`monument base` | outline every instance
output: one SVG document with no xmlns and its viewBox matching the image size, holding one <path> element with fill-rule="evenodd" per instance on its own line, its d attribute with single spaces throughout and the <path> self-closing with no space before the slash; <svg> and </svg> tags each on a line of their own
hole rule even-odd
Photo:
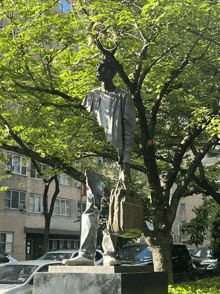
<svg viewBox="0 0 220 294">
<path fill-rule="evenodd" d="M 111 294 L 168 294 L 168 283 L 167 274 L 159 272 L 154 272 L 146 273 L 144 267 L 123 266 L 109 267 L 100 266 L 88 267 L 51 266 L 48 273 L 36 273 L 34 277 L 34 288 L 33 293 L 36 294 Z"/>
</svg>

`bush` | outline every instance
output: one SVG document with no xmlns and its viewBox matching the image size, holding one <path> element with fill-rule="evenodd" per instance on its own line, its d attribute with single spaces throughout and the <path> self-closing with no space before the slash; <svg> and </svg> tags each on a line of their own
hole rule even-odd
<svg viewBox="0 0 220 294">
<path fill-rule="evenodd" d="M 220 277 L 215 277 L 213 278 L 200 280 L 192 282 L 173 285 L 170 285 L 169 288 L 168 293 L 171 294 L 219 294 L 220 292 Z"/>
</svg>

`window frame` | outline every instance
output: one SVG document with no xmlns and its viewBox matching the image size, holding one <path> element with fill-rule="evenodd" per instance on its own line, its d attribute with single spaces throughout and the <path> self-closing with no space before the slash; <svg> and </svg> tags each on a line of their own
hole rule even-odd
<svg viewBox="0 0 220 294">
<path fill-rule="evenodd" d="M 59 198 L 57 199 L 56 199 L 55 203 L 54 212 L 55 216 L 60 216 L 71 217 L 71 200 L 69 199 Z M 65 213 L 61 213 L 62 211 L 62 207 L 63 203 L 65 205 L 64 207 Z M 59 214 L 57 211 L 59 208 Z M 69 203 L 69 205 L 66 204 Z M 69 214 L 68 212 L 69 209 Z"/>
<path fill-rule="evenodd" d="M 33 164 L 32 162 L 31 165 L 30 175 L 32 179 L 41 179 L 40 175 L 39 174 Z M 43 172 L 48 169 L 48 166 L 44 164 L 40 163 L 38 163 L 40 166 L 40 170 Z"/>
<path fill-rule="evenodd" d="M 1 250 L 6 253 L 13 253 L 14 249 L 14 233 L 12 232 L 6 232 L 2 231 L 4 232 L 0 232 L 0 250 Z M 6 242 L 2 241 L 2 235 L 5 234 L 5 241 Z M 5 244 L 5 249 L 3 249 L 2 244 Z M 9 239 L 9 235 L 11 235 L 11 239 Z M 10 250 L 8 249 L 6 248 L 10 248 Z M 9 247 L 7 246 L 10 245 Z"/>
<path fill-rule="evenodd" d="M 181 214 L 185 214 L 186 212 L 186 204 L 182 203 L 180 205 L 180 212 Z M 184 210 L 183 208 L 184 206 Z"/>
<path fill-rule="evenodd" d="M 27 160 L 26 157 L 15 154 L 10 153 L 6 153 L 6 156 L 9 160 L 7 164 L 7 166 L 8 170 L 14 174 L 25 176 L 27 176 L 27 163 L 23 161 L 25 161 Z M 20 158 L 19 159 L 19 160 L 16 159 Z M 18 168 L 19 170 L 19 171 L 17 170 Z"/>
<path fill-rule="evenodd" d="M 60 11 L 66 14 L 67 13 L 71 12 L 72 8 L 71 3 L 67 2 L 69 1 L 64 0 L 60 0 L 60 3 L 59 1 L 58 7 L 59 11 Z"/>
<path fill-rule="evenodd" d="M 22 209 L 23 211 L 26 210 L 26 193 L 25 191 L 9 190 L 9 189 L 5 191 L 4 200 L 4 209 L 16 210 L 20 210 Z M 15 195 L 15 193 L 18 193 L 18 203 L 17 207 L 14 207 L 12 206 L 13 202 L 13 198 Z M 24 199 L 21 199 L 21 193 L 24 194 Z M 6 201 L 9 201 L 9 206 L 7 205 L 6 207 Z M 8 195 L 6 194 L 11 193 Z M 13 194 L 14 192 L 14 196 Z"/>
<path fill-rule="evenodd" d="M 44 212 L 43 201 L 43 196 L 34 194 L 31 193 L 29 197 L 29 211 L 31 213 L 42 213 Z M 31 208 L 31 204 L 33 204 L 34 210 L 34 211 L 30 209 Z M 31 199 L 33 199 L 34 197 L 34 203 L 31 203 Z M 38 206 L 37 201 L 41 202 L 40 203 Z M 36 210 L 37 207 L 39 207 L 39 210 Z"/>
</svg>

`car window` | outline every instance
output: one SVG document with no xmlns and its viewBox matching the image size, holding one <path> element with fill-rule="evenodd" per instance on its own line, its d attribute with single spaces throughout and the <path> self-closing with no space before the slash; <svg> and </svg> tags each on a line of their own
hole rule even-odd
<svg viewBox="0 0 220 294">
<path fill-rule="evenodd" d="M 71 257 L 72 253 L 47 253 L 40 258 L 42 260 L 53 260 L 62 261 L 64 259 L 69 259 Z"/>
<path fill-rule="evenodd" d="M 180 246 L 176 245 L 178 246 L 173 246 L 173 247 L 175 251 L 177 256 L 180 257 L 189 256 L 189 253 L 186 247 L 184 246 Z"/>
<path fill-rule="evenodd" d="M 193 257 L 204 258 L 212 258 L 212 254 L 211 250 L 207 249 L 200 249 L 198 250 L 193 253 Z"/>
<path fill-rule="evenodd" d="M 38 272 L 48 272 L 49 265 L 46 265 L 44 266 L 37 271 Z"/>
<path fill-rule="evenodd" d="M 8 263 L 9 261 L 8 257 L 1 255 L 0 256 L 0 264 L 4 263 Z"/>
<path fill-rule="evenodd" d="M 95 261 L 96 261 L 100 260 L 102 257 L 102 255 L 97 251 L 96 250 Z"/>
<path fill-rule="evenodd" d="M 148 256 L 151 254 L 147 251 L 150 251 L 150 249 L 148 246 L 147 248 L 144 246 L 129 246 L 122 248 L 121 257 L 123 259 L 130 259 L 141 258 L 145 258 L 144 256 Z M 142 256 L 144 257 L 136 257 L 138 256 Z M 148 258 L 150 257 L 145 257 Z"/>
<path fill-rule="evenodd" d="M 34 271 L 37 267 L 38 266 L 32 265 L 25 265 L 9 264 L 11 265 L 6 265 L 0 268 L 0 284 L 22 284 L 26 282 L 26 281 Z"/>
<path fill-rule="evenodd" d="M 198 250 L 194 252 L 193 255 L 195 257 L 201 257 L 201 250 Z"/>
<path fill-rule="evenodd" d="M 141 252 L 134 258 L 138 259 L 147 259 L 152 258 L 152 252 L 150 248 L 147 248 L 145 249 Z"/>
</svg>

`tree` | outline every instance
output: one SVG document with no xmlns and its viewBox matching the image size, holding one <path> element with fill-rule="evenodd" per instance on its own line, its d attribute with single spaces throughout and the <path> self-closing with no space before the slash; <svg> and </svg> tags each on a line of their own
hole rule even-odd
<svg viewBox="0 0 220 294">
<path fill-rule="evenodd" d="M 92 159 L 102 157 L 111 161 L 117 161 L 117 152 L 106 140 L 103 130 L 94 119 L 80 104 L 86 92 L 98 86 L 95 76 L 95 66 L 102 53 L 111 55 L 118 62 L 118 74 L 115 83 L 129 91 L 134 101 L 137 112 L 137 128 L 131 168 L 141 173 L 140 181 L 147 182 L 147 187 L 140 196 L 145 201 L 150 199 L 153 214 L 144 216 L 153 221 L 154 231 L 149 230 L 145 222 L 143 233 L 153 252 L 154 266 L 155 271 L 167 271 L 172 283 L 171 242 L 171 230 L 180 198 L 199 193 L 211 195 L 215 201 L 220 202 L 216 179 L 203 165 L 202 160 L 209 150 L 219 143 L 219 16 L 220 4 L 216 1 L 191 0 L 187 1 L 161 0 L 112 1 L 80 0 L 74 1 L 73 11 L 62 16 L 54 9 L 59 1 L 29 1 L 27 6 L 23 0 L 2 0 L 0 14 L 9 24 L 0 32 L 2 41 L 0 71 L 1 78 L 0 89 L 1 105 L 1 147 L 27 156 L 35 160 L 49 165 L 58 171 L 62 171 L 80 181 L 84 181 L 81 171 L 73 167 L 73 163 L 77 160 L 91 159 L 86 164 L 94 167 Z M 134 189 L 138 190 L 138 181 L 133 181 Z M 219 174 L 219 163 L 214 167 Z M 105 195 L 109 195 L 109 189 L 105 188 Z"/>
<path fill-rule="evenodd" d="M 195 218 L 191 219 L 189 223 L 184 224 L 181 229 L 185 232 L 191 237 L 187 242 L 189 244 L 195 244 L 198 248 L 198 245 L 202 245 L 205 240 L 210 240 L 209 246 L 213 251 L 216 257 L 219 258 L 220 232 L 219 234 L 220 220 L 220 206 L 212 199 L 207 199 L 205 196 L 204 203 L 193 210 L 195 214 Z"/>
<path fill-rule="evenodd" d="M 216 202 L 210 201 L 205 198 L 204 201 L 203 205 L 194 208 L 193 211 L 196 215 L 195 218 L 191 219 L 189 223 L 184 224 L 181 228 L 181 230 L 191 237 L 190 238 L 187 242 L 187 243 L 191 245 L 194 244 L 198 247 L 198 245 L 202 245 L 205 240 L 209 239 L 210 235 L 209 235 L 212 224 L 212 217 L 210 217 L 210 214 L 213 213 L 213 207 L 215 212 L 216 212 Z"/>
<path fill-rule="evenodd" d="M 33 159 L 31 160 L 34 166 L 44 183 L 43 204 L 43 213 L 45 222 L 44 235 L 44 240 L 42 248 L 42 253 L 45 254 L 47 250 L 48 245 L 50 228 L 51 220 L 53 213 L 56 199 L 60 191 L 59 188 L 59 182 L 58 177 L 56 174 L 47 178 L 46 179 L 46 174 L 42 172 L 40 167 L 38 163 L 34 160 Z M 54 191 L 50 205 L 49 204 L 48 198 L 48 194 L 50 186 L 53 181 L 55 182 L 55 191 Z"/>
</svg>

